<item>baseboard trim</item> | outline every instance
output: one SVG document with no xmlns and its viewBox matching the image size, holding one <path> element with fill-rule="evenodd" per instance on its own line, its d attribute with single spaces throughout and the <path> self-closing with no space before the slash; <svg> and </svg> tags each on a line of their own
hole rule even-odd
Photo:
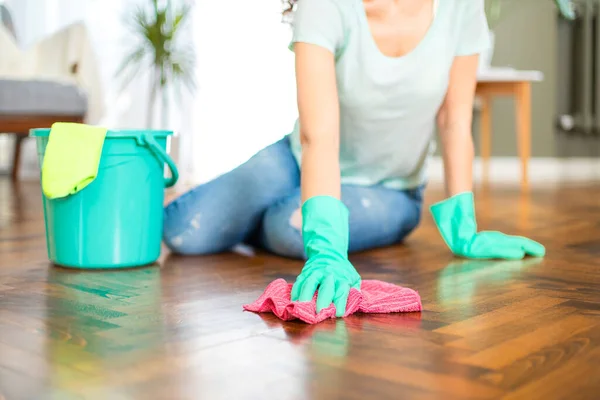
<svg viewBox="0 0 600 400">
<path fill-rule="evenodd" d="M 531 183 L 543 184 L 547 183 L 600 181 L 600 158 L 543 158 L 531 158 L 529 164 L 529 179 Z M 493 183 L 519 183 L 521 178 L 521 168 L 520 159 L 516 157 L 493 157 L 489 164 L 489 181 Z M 430 182 L 443 182 L 443 163 L 441 157 L 431 157 L 428 177 Z M 476 156 L 473 166 L 473 174 L 474 182 L 478 183 L 483 181 L 483 164 L 480 158 Z M 32 168 L 22 168 L 20 179 L 25 180 L 39 180 L 39 171 Z"/>
<path fill-rule="evenodd" d="M 529 167 L 528 176 L 531 183 L 539 184 L 548 183 L 600 181 L 600 158 L 552 158 L 534 157 L 529 160 Z M 493 183 L 519 183 L 521 179 L 521 163 L 519 157 L 491 157 L 489 164 L 489 181 Z M 443 181 L 443 163 L 441 157 L 432 157 L 429 169 L 429 180 L 433 182 Z M 473 178 L 476 183 L 483 181 L 483 163 L 481 158 L 476 157 L 473 166 Z"/>
</svg>

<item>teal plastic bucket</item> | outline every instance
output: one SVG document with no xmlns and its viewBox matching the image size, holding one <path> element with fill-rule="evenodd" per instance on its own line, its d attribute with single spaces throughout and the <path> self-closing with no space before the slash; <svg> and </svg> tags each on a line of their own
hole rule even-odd
<svg viewBox="0 0 600 400">
<path fill-rule="evenodd" d="M 156 262 L 160 255 L 162 237 L 164 189 L 174 185 L 179 177 L 176 165 L 166 152 L 167 143 L 172 131 L 122 130 L 108 131 L 103 147 L 97 176 L 94 181 L 77 193 L 60 199 L 48 199 L 42 193 L 48 257 L 55 264 L 66 267 L 92 269 L 101 268 L 124 268 L 142 266 Z M 41 168 L 51 129 L 32 129 L 29 134 L 36 139 L 39 164 Z M 164 178 L 164 164 L 170 168 L 171 177 Z"/>
</svg>

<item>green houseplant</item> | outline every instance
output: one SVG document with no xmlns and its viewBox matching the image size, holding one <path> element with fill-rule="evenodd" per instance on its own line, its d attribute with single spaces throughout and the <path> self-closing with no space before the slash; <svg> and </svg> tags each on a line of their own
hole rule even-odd
<svg viewBox="0 0 600 400">
<path fill-rule="evenodd" d="M 152 128 L 154 111 L 157 99 L 161 100 L 161 126 L 166 125 L 169 106 L 169 93 L 172 88 L 180 93 L 182 86 L 193 92 L 195 88 L 194 72 L 195 66 L 195 55 L 192 47 L 182 39 L 187 21 L 190 19 L 192 9 L 189 4 L 174 5 L 172 1 L 146 0 L 148 4 L 138 4 L 133 11 L 126 16 L 126 23 L 136 44 L 131 48 L 117 72 L 117 76 L 123 80 L 123 87 L 127 86 L 141 73 L 150 71 L 150 95 L 147 106 L 147 127 Z"/>
</svg>

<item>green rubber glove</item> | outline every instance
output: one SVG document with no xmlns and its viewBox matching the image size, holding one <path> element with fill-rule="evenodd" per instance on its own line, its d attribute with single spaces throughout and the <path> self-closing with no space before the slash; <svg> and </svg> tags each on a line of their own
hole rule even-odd
<svg viewBox="0 0 600 400">
<path fill-rule="evenodd" d="M 349 212 L 346 206 L 338 199 L 328 196 L 315 196 L 306 201 L 302 207 L 302 232 L 307 261 L 301 273 L 297 278 L 292 288 L 291 301 L 310 302 L 318 288 L 316 307 L 317 313 L 334 303 L 336 309 L 336 317 L 342 317 L 345 313 L 348 296 L 351 288 L 360 289 L 361 278 L 347 257 L 349 241 Z"/>
<path fill-rule="evenodd" d="M 545 256 L 545 247 L 539 243 L 524 237 L 506 235 L 500 232 L 492 231 L 477 232 L 474 205 L 474 197 L 472 192 L 466 192 L 454 196 L 431 206 L 430 210 L 438 229 L 447 245 L 455 255 L 475 259 L 521 259 L 526 255 L 541 257 Z"/>
</svg>

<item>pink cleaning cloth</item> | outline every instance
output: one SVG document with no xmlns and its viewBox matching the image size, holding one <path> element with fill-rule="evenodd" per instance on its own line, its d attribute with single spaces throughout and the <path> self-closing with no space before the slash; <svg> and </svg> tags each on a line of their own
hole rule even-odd
<svg viewBox="0 0 600 400">
<path fill-rule="evenodd" d="M 419 294 L 411 289 L 376 280 L 363 280 L 361 284 L 361 290 L 351 289 L 347 303 L 345 317 L 357 312 L 368 313 L 386 313 L 415 312 L 423 310 Z M 271 312 L 284 321 L 299 319 L 309 324 L 315 324 L 330 318 L 335 318 L 336 310 L 333 304 L 316 314 L 316 293 L 311 302 L 292 302 L 290 298 L 293 284 L 289 284 L 283 279 L 277 279 L 269 284 L 262 295 L 253 303 L 244 306 L 244 310 L 262 313 Z"/>
</svg>

